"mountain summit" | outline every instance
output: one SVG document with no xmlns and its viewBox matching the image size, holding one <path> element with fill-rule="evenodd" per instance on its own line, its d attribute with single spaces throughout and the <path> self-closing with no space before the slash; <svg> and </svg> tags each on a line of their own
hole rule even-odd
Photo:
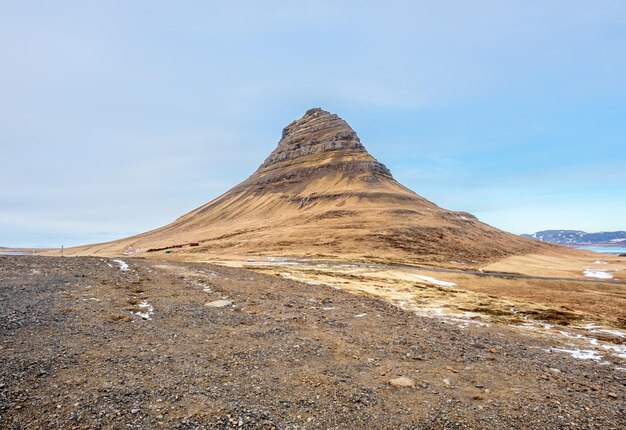
<svg viewBox="0 0 626 430">
<path fill-rule="evenodd" d="M 155 252 L 171 249 L 190 258 L 206 255 L 222 257 L 229 256 L 255 255 L 324 258 L 469 267 L 549 246 L 501 231 L 481 222 L 468 213 L 448 211 L 419 196 L 396 181 L 388 168 L 368 153 L 354 130 L 341 117 L 315 107 L 284 128 L 276 148 L 249 178 L 214 200 L 186 214 L 167 226 L 129 238 L 107 243 L 77 248 L 76 252 L 103 255 L 118 254 L 129 248 Z"/>
<path fill-rule="evenodd" d="M 323 176 L 330 173 L 339 171 L 346 176 L 353 177 L 363 174 L 365 179 L 375 180 L 377 176 L 391 177 L 391 172 L 367 152 L 354 130 L 340 117 L 318 108 L 314 108 L 307 111 L 303 117 L 294 121 L 283 129 L 282 137 L 277 147 L 267 158 L 255 173 L 238 187 L 262 189 L 279 187 L 289 184 L 310 182 L 311 178 Z"/>
<path fill-rule="evenodd" d="M 341 151 L 342 155 L 349 155 L 354 156 L 355 160 L 345 159 L 342 163 L 353 171 L 363 171 L 370 170 L 392 176 L 388 169 L 368 154 L 354 130 L 341 118 L 319 108 L 314 108 L 307 111 L 303 117 L 294 121 L 283 129 L 282 137 L 277 147 L 270 155 L 261 166 L 259 170 L 278 169 L 285 166 L 293 160 L 315 153 Z"/>
</svg>

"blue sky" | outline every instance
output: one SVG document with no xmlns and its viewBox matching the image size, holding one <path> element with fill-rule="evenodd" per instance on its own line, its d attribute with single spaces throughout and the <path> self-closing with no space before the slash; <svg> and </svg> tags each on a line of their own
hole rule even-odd
<svg viewBox="0 0 626 430">
<path fill-rule="evenodd" d="M 470 212 L 492 225 L 516 233 L 555 228 L 593 231 L 626 229 L 626 11 L 624 1 L 354 1 L 232 1 L 48 1 L 0 3 L 0 246 L 61 246 L 114 239 L 160 226 L 222 193 L 251 174 L 276 145 L 283 126 L 317 105 L 342 116 L 353 126 L 370 152 L 388 166 L 399 181 L 443 207 Z"/>
</svg>

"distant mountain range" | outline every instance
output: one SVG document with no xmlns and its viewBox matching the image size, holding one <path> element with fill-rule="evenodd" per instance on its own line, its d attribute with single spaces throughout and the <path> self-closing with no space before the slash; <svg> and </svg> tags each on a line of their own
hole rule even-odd
<svg viewBox="0 0 626 430">
<path fill-rule="evenodd" d="M 569 246 L 595 246 L 622 247 L 626 247 L 626 231 L 602 232 L 590 233 L 582 231 L 572 230 L 547 230 L 529 234 L 522 234 L 523 237 L 535 239 L 540 241 Z"/>
</svg>

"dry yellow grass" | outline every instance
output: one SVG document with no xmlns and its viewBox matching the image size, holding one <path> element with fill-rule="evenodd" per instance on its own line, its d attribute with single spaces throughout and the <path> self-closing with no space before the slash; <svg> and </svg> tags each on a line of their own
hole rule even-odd
<svg viewBox="0 0 626 430">
<path fill-rule="evenodd" d="M 587 269 L 594 271 L 604 271 L 610 274 L 613 279 L 626 281 L 626 258 L 615 255 L 598 253 L 561 247 L 543 250 L 542 252 L 511 256 L 485 266 L 485 270 L 508 272 L 512 272 L 536 276 L 571 277 L 582 277 L 586 279 L 591 279 L 587 276 L 582 273 Z"/>
<path fill-rule="evenodd" d="M 462 273 L 446 273 L 424 270 L 416 271 L 404 269 L 365 268 L 334 264 L 310 266 L 272 264 L 238 261 L 231 261 L 226 264 L 250 269 L 305 282 L 327 284 L 357 293 L 374 296 L 409 310 L 420 311 L 426 309 L 444 309 L 449 315 L 471 312 L 513 323 L 523 322 L 526 317 L 542 321 L 566 325 L 574 323 L 593 322 L 610 326 L 626 328 L 626 285 L 603 282 L 583 282 L 535 279 L 511 279 Z M 424 280 L 420 275 L 455 284 L 454 286 L 441 286 Z"/>
</svg>

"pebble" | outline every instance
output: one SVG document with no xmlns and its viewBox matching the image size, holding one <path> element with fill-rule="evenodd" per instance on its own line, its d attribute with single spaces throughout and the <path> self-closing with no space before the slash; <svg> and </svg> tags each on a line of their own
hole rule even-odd
<svg viewBox="0 0 626 430">
<path fill-rule="evenodd" d="M 222 299 L 221 300 L 217 300 L 205 303 L 204 306 L 208 307 L 219 308 L 220 308 L 233 304 L 233 300 Z"/>
<path fill-rule="evenodd" d="M 407 377 L 400 377 L 390 380 L 389 382 L 392 386 L 403 387 L 414 387 L 416 382 L 412 379 Z"/>
</svg>

